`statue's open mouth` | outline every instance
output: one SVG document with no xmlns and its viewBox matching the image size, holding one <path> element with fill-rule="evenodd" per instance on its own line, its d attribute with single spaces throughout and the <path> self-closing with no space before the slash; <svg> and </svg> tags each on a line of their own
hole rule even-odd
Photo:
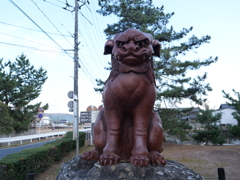
<svg viewBox="0 0 240 180">
<path fill-rule="evenodd" d="M 142 63 L 142 62 L 141 58 L 133 56 L 130 56 L 122 58 L 121 62 L 125 64 L 133 65 L 137 65 Z"/>
</svg>

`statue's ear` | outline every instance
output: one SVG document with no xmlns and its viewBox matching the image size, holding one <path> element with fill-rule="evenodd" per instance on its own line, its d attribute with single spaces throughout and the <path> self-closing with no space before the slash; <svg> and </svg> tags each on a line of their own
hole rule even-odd
<svg viewBox="0 0 240 180">
<path fill-rule="evenodd" d="M 112 54 L 112 50 L 114 45 L 114 41 L 111 39 L 109 40 L 105 43 L 104 51 L 104 55 L 111 54 Z"/>
<path fill-rule="evenodd" d="M 159 43 L 160 42 L 154 39 L 152 41 L 153 52 L 154 50 L 153 56 L 157 56 L 160 57 L 160 54 L 161 44 Z"/>
</svg>

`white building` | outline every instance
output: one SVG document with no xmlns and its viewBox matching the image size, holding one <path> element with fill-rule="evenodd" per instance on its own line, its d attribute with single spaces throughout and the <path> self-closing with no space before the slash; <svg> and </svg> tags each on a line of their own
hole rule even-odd
<svg viewBox="0 0 240 180">
<path fill-rule="evenodd" d="M 51 119 L 47 116 L 43 116 L 43 118 L 41 118 L 40 122 L 38 118 L 37 122 L 38 120 L 39 122 L 36 124 L 37 126 L 41 124 L 42 125 L 50 125 L 51 121 Z"/>
<path fill-rule="evenodd" d="M 221 120 L 220 118 L 220 123 L 222 126 L 226 126 L 231 125 L 231 126 L 236 125 L 238 125 L 238 123 L 236 119 L 235 120 L 232 114 L 232 113 L 237 112 L 233 106 L 229 106 L 226 104 L 221 104 L 219 109 L 213 112 L 215 113 L 213 114 L 220 113 L 222 114 Z"/>
</svg>

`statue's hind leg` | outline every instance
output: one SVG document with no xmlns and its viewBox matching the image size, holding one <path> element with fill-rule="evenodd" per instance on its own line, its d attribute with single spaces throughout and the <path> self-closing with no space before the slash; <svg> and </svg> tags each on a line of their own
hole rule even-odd
<svg viewBox="0 0 240 180">
<path fill-rule="evenodd" d="M 106 127 L 104 115 L 104 110 L 103 110 L 99 112 L 96 122 L 94 126 L 94 138 L 93 140 L 95 147 L 96 148 L 90 151 L 87 151 L 82 154 L 81 157 L 83 159 L 91 161 L 92 160 L 99 160 L 99 158 L 102 153 L 104 146 L 105 148 L 107 136 L 106 133 Z"/>
<path fill-rule="evenodd" d="M 161 155 L 160 153 L 162 152 L 162 145 L 164 140 L 162 124 L 161 120 L 158 114 L 159 113 L 153 112 L 152 115 L 152 117 L 149 124 L 148 135 L 148 143 L 147 145 L 148 147 L 150 163 L 153 164 L 160 164 L 165 165 L 166 163 L 165 159 Z"/>
</svg>

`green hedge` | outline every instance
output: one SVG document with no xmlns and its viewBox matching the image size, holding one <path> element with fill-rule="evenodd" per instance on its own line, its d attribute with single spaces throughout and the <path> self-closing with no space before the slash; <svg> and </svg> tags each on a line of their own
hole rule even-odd
<svg viewBox="0 0 240 180">
<path fill-rule="evenodd" d="M 26 179 L 26 174 L 28 173 L 32 173 L 37 174 L 44 171 L 51 164 L 56 161 L 60 161 L 63 157 L 71 151 L 76 148 L 76 142 L 72 140 L 72 132 L 67 132 L 66 136 L 61 139 L 52 142 L 44 145 L 44 146 L 32 149 L 27 149 L 22 151 L 18 153 L 11 154 L 6 156 L 0 160 L 0 179 L 3 180 L 22 180 Z M 79 132 L 79 146 L 83 146 L 85 141 L 85 136 L 87 135 L 83 132 Z"/>
</svg>

